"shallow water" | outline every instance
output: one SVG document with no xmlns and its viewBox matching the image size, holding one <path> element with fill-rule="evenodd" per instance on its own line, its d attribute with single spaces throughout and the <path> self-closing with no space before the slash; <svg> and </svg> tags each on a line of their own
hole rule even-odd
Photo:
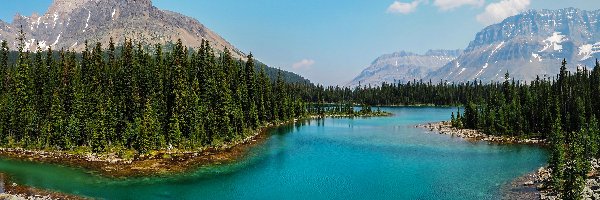
<svg viewBox="0 0 600 200">
<path fill-rule="evenodd" d="M 546 152 L 542 148 L 519 145 L 491 145 L 481 142 L 471 142 L 445 135 L 427 133 L 422 129 L 413 128 L 415 124 L 447 120 L 454 108 L 416 108 L 403 107 L 384 109 L 394 113 L 394 117 L 314 120 L 303 125 L 287 126 L 273 130 L 269 139 L 256 147 L 242 160 L 231 164 L 203 167 L 187 173 L 165 177 L 114 179 L 98 176 L 80 169 L 52 165 L 0 159 L 0 171 L 10 174 L 17 183 L 90 197 L 108 199 L 345 199 L 499 199 L 501 186 L 515 178 L 544 165 L 547 158 Z"/>
</svg>

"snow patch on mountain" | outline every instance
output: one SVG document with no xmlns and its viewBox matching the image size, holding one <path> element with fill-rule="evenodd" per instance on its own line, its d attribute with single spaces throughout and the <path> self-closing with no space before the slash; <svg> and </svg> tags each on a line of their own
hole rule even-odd
<svg viewBox="0 0 600 200">
<path fill-rule="evenodd" d="M 56 27 L 57 21 L 59 17 L 58 13 L 56 11 L 53 15 L 54 19 L 53 17 L 53 23 L 54 23 L 53 27 Z"/>
<path fill-rule="evenodd" d="M 57 37 L 55 41 L 51 46 L 56 46 L 57 45 L 62 34 L 61 32 Z"/>
<path fill-rule="evenodd" d="M 541 56 L 538 54 L 532 52 L 531 57 L 532 55 L 533 59 L 537 59 L 540 63 L 541 62 L 543 61 Z M 533 62 L 531 59 L 530 62 Z"/>
<path fill-rule="evenodd" d="M 48 48 L 47 44 L 46 46 L 46 41 L 40 41 L 38 45 L 40 48 L 40 49 L 45 50 L 49 49 Z"/>
<path fill-rule="evenodd" d="M 561 35 L 561 33 L 559 32 L 554 32 L 553 35 L 542 41 L 543 43 L 544 41 L 545 45 L 542 50 L 538 51 L 541 52 L 543 52 L 547 50 L 549 47 L 553 47 L 553 50 L 556 51 L 561 51 L 563 47 L 561 44 L 562 43 L 566 41 L 567 41 L 567 39 L 565 35 Z"/>
<path fill-rule="evenodd" d="M 494 53 L 498 51 L 505 43 L 503 40 L 501 43 L 496 46 L 494 50 L 492 50 L 492 51 L 488 58 L 490 58 L 493 54 L 494 56 Z"/>
<path fill-rule="evenodd" d="M 571 8 L 554 10 L 532 10 L 507 18 L 500 23 L 491 25 L 478 32 L 475 37 L 456 60 L 433 72 L 426 76 L 424 80 L 459 82 L 464 82 L 478 80 L 485 82 L 494 81 L 503 81 L 501 76 L 493 76 L 497 73 L 502 74 L 507 71 L 517 80 L 531 81 L 538 77 L 553 77 L 559 72 L 560 62 L 565 58 L 569 64 L 568 70 L 574 71 L 577 65 L 586 66 L 594 66 L 593 58 L 600 58 L 600 23 L 600 10 L 589 11 Z M 467 69 L 460 73 L 462 67 Z M 459 68 L 456 64 L 461 63 Z"/>
<path fill-rule="evenodd" d="M 98 42 L 107 45 L 111 37 L 119 46 L 126 38 L 141 42 L 145 45 L 164 44 L 173 43 L 179 39 L 183 40 L 186 46 L 192 48 L 200 47 L 203 39 L 209 41 L 216 51 L 220 52 L 226 48 L 230 50 L 234 57 L 244 59 L 244 54 L 224 39 L 193 18 L 178 13 L 160 9 L 152 5 L 152 0 L 53 0 L 45 14 L 28 16 L 16 15 L 12 22 L 8 23 L 0 21 L 0 40 L 8 41 L 10 49 L 17 49 L 18 45 L 16 38 L 19 30 L 23 27 L 28 40 L 34 37 L 36 41 L 48 41 L 44 44 L 31 43 L 29 49 L 44 48 L 50 46 L 55 49 L 71 49 L 79 52 L 85 49 L 84 40 L 92 44 Z"/>
<path fill-rule="evenodd" d="M 87 28 L 88 28 L 89 25 L 89 21 L 91 17 L 91 10 L 88 10 L 88 15 L 85 26 L 83 30 L 84 34 L 85 33 Z"/>
<path fill-rule="evenodd" d="M 583 61 L 592 58 L 592 55 L 596 53 L 600 53 L 600 42 L 598 42 L 594 44 L 586 44 L 579 47 L 579 51 L 578 55 L 583 56 L 580 60 L 581 61 Z"/>
</svg>

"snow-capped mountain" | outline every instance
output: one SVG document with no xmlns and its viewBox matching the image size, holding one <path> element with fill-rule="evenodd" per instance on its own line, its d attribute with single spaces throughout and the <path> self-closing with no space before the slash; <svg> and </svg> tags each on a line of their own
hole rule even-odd
<svg viewBox="0 0 600 200">
<path fill-rule="evenodd" d="M 18 30 L 22 27 L 27 37 L 26 49 L 34 51 L 39 47 L 46 50 L 50 45 L 54 50 L 63 48 L 80 51 L 84 49 L 85 39 L 92 45 L 97 42 L 107 45 L 110 38 L 113 37 L 116 43 L 121 43 L 127 38 L 142 42 L 148 45 L 169 43 L 181 38 L 185 46 L 192 47 L 199 47 L 202 39 L 208 40 L 214 48 L 220 50 L 227 48 L 233 51 L 235 56 L 242 56 L 243 54 L 221 37 L 207 28 L 195 19 L 173 12 L 159 9 L 153 6 L 151 0 L 55 0 L 44 15 L 21 16 L 17 14 L 11 24 L 0 21 L 0 40 L 8 40 L 11 49 L 16 49 Z"/>
<path fill-rule="evenodd" d="M 476 79 L 484 81 L 502 81 L 507 70 L 514 79 L 529 81 L 535 79 L 537 75 L 541 77 L 547 76 L 552 77 L 559 72 L 560 63 L 564 57 L 569 63 L 569 68 L 574 71 L 577 66 L 585 66 L 592 67 L 596 58 L 600 58 L 600 10 L 588 11 L 572 8 L 556 10 L 531 10 L 518 15 L 507 18 L 503 22 L 489 26 L 477 34 L 475 38 L 458 58 L 436 71 L 429 74 L 425 79 L 436 81 L 444 80 L 462 82 Z"/>
<path fill-rule="evenodd" d="M 410 81 L 423 79 L 427 74 L 436 70 L 453 60 L 463 51 L 460 50 L 430 50 L 423 55 L 403 51 L 390 54 L 383 55 L 374 60 L 369 67 L 362 71 L 363 72 L 345 86 L 354 87 L 361 85 L 362 86 L 366 86 L 370 85 L 374 86 L 379 85 L 384 82 L 391 83 L 405 83 Z"/>
</svg>

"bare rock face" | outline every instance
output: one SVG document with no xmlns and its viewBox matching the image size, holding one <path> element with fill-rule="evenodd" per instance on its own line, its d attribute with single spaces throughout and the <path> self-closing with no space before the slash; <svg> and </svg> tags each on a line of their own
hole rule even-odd
<svg viewBox="0 0 600 200">
<path fill-rule="evenodd" d="M 132 39 L 147 45 L 173 43 L 180 38 L 187 47 L 200 47 L 202 39 L 208 40 L 214 49 L 221 50 L 227 48 L 232 51 L 235 57 L 241 57 L 245 55 L 218 35 L 207 28 L 195 19 L 170 11 L 161 10 L 153 6 L 151 0 L 55 0 L 44 15 L 21 16 L 17 14 L 11 24 L 0 21 L 0 40 L 7 40 L 12 50 L 17 48 L 17 32 L 22 26 L 27 38 L 26 50 L 34 51 L 39 47 L 44 50 L 50 47 L 54 49 L 69 49 L 80 51 L 85 48 L 84 44 L 87 39 L 90 46 L 96 42 L 107 45 L 111 36 L 117 44 L 124 42 L 125 38 Z"/>
<path fill-rule="evenodd" d="M 600 58 L 600 10 L 588 11 L 572 8 L 567 8 L 556 10 L 531 10 L 508 18 L 500 23 L 488 26 L 477 34 L 475 38 L 458 58 L 436 71 L 431 73 L 425 78 L 426 80 L 460 82 L 479 80 L 484 82 L 504 80 L 504 74 L 508 71 L 513 78 L 517 80 L 531 81 L 537 78 L 551 78 L 558 74 L 561 62 L 565 58 L 569 63 L 568 69 L 572 71 L 582 67 L 593 67 L 596 58 Z"/>
</svg>

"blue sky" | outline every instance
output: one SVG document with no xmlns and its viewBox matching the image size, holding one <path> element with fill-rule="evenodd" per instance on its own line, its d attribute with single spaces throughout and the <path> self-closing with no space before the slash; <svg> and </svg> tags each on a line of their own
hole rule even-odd
<svg viewBox="0 0 600 200">
<path fill-rule="evenodd" d="M 530 9 L 554 9 L 573 7 L 589 10 L 600 9 L 600 3 L 596 0 L 400 0 L 273 0 L 153 0 L 155 7 L 178 12 L 195 18 L 230 42 L 244 52 L 251 52 L 260 60 L 271 66 L 298 73 L 314 82 L 329 85 L 343 84 L 352 79 L 380 55 L 401 50 L 423 53 L 429 49 L 454 49 L 465 48 L 477 32 L 486 26 L 514 13 Z M 33 12 L 44 13 L 52 0 L 4 0 L 0 12 L 0 20 L 10 22 L 16 12 L 30 16 Z"/>
</svg>

